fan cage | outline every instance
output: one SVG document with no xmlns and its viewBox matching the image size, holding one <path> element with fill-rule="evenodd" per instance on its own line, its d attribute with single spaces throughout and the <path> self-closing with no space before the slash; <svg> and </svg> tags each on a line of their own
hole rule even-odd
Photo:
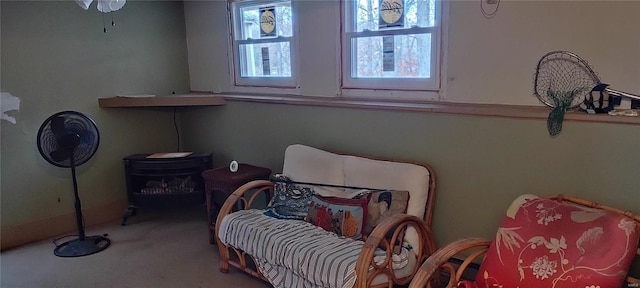
<svg viewBox="0 0 640 288">
<path fill-rule="evenodd" d="M 63 118 L 64 133 L 69 134 L 75 134 L 79 136 L 79 145 L 73 149 L 73 154 L 74 166 L 78 166 L 84 164 L 94 155 L 98 148 L 100 140 L 99 132 L 95 123 L 91 118 L 82 113 L 74 111 L 63 111 L 50 116 L 41 126 L 38 133 L 38 149 L 43 158 L 53 165 L 66 168 L 71 167 L 71 161 L 70 157 L 66 159 L 57 161 L 50 154 L 58 149 L 62 149 L 52 127 L 54 119 L 59 118 Z"/>
</svg>

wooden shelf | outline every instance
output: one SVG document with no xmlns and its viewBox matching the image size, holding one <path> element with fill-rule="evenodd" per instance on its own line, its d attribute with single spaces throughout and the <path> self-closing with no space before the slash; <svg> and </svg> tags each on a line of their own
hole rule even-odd
<svg viewBox="0 0 640 288">
<path fill-rule="evenodd" d="M 211 94 L 186 94 L 182 95 L 161 96 L 147 97 L 119 97 L 99 98 L 98 101 L 99 107 L 104 108 L 129 107 L 165 107 L 188 106 L 212 106 L 225 105 L 225 101 L 224 97 Z"/>
<path fill-rule="evenodd" d="M 550 111 L 547 106 L 529 106 L 461 103 L 422 101 L 396 101 L 366 98 L 319 97 L 309 96 L 227 93 L 214 94 L 207 92 L 194 92 L 188 94 L 151 97 L 121 97 L 99 98 L 99 106 L 103 108 L 116 107 L 165 107 L 188 106 L 210 106 L 225 105 L 226 101 L 234 101 L 316 106 L 389 110 L 466 115 L 501 117 L 519 119 L 547 119 Z M 640 116 L 633 117 L 623 116 L 612 116 L 605 114 L 593 115 L 577 111 L 565 113 L 565 120 L 572 121 L 640 125 Z"/>
</svg>

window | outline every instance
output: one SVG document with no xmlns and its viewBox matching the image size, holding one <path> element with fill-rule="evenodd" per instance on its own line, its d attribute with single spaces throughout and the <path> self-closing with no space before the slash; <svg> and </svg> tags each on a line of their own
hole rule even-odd
<svg viewBox="0 0 640 288">
<path fill-rule="evenodd" d="M 269 0 L 271 1 L 253 1 L 231 2 L 233 32 L 232 37 L 234 61 L 233 66 L 235 85 L 244 86 L 258 86 L 295 87 L 294 54 L 294 29 L 292 5 L 291 1 Z"/>
<path fill-rule="evenodd" d="M 437 91 L 440 87 L 440 19 L 440 0 L 349 0 L 345 2 L 343 29 L 343 88 L 406 90 L 422 90 Z"/>
</svg>

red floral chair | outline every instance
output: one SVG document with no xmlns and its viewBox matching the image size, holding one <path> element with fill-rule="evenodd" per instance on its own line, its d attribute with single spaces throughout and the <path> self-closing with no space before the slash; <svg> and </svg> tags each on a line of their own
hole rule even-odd
<svg viewBox="0 0 640 288">
<path fill-rule="evenodd" d="M 543 199 L 534 195 L 523 195 L 515 199 L 507 211 L 493 241 L 475 238 L 455 241 L 438 250 L 425 261 L 410 284 L 409 288 L 432 287 L 486 288 L 492 287 L 515 288 L 606 288 L 639 287 L 640 279 L 628 275 L 631 263 L 640 253 L 639 242 L 640 216 L 613 208 L 571 197 L 561 195 Z M 473 282 L 462 280 L 474 278 L 468 276 L 470 268 L 479 266 L 473 263 L 481 261 Z"/>
</svg>

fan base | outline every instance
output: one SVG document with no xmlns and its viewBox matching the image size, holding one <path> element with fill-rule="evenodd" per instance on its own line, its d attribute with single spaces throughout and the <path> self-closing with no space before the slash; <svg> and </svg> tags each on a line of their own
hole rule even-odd
<svg viewBox="0 0 640 288">
<path fill-rule="evenodd" d="M 57 246 L 54 250 L 54 255 L 61 257 L 77 257 L 84 256 L 96 253 L 101 251 L 105 249 L 109 246 L 111 242 L 108 238 L 101 236 L 89 236 L 84 238 L 84 240 L 77 239 L 68 241 L 61 244 Z"/>
</svg>

